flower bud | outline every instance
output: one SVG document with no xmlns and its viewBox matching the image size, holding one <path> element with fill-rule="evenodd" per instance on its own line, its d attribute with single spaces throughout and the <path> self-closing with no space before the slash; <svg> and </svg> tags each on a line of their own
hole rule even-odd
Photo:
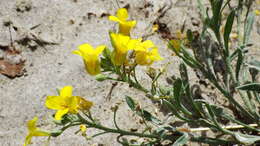
<svg viewBox="0 0 260 146">
<path fill-rule="evenodd" d="M 101 82 L 107 79 L 107 76 L 103 74 L 99 74 L 95 76 L 95 78 L 96 80 Z"/>
</svg>

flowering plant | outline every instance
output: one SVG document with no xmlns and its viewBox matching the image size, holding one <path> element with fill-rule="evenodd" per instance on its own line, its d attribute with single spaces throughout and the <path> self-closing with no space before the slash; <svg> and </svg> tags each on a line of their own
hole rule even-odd
<svg viewBox="0 0 260 146">
<path fill-rule="evenodd" d="M 198 0 L 203 27 L 201 32 L 188 30 L 184 33 L 179 31 L 176 38 L 168 40 L 168 46 L 182 61 L 179 67 L 180 77 L 172 76 L 167 78 L 168 86 L 162 86 L 158 81 L 165 71 L 164 67 L 159 72 L 150 67 L 147 73 L 152 80 L 150 89 L 145 88 L 139 81 L 136 75 L 136 66 L 150 66 L 154 63 L 163 59 L 159 53 L 158 48 L 151 40 L 145 40 L 142 38 L 132 38 L 130 34 L 132 29 L 136 25 L 136 21 L 127 20 L 128 16 L 128 11 L 124 8 L 120 8 L 117 12 L 116 16 L 109 16 L 109 20 L 118 22 L 119 28 L 117 32 L 109 32 L 109 35 L 113 49 L 110 49 L 103 45 L 99 46 L 95 49 L 89 44 L 80 45 L 78 50 L 72 52 L 82 57 L 86 71 L 90 76 L 95 76 L 98 81 L 110 80 L 118 82 L 124 82 L 144 93 L 151 100 L 160 104 L 160 106 L 166 108 L 168 113 L 167 119 L 171 117 L 192 125 L 197 128 L 187 128 L 179 127 L 167 120 L 160 119 L 145 109 L 140 107 L 139 103 L 128 96 L 125 97 L 126 102 L 132 112 L 144 120 L 145 131 L 139 132 L 125 130 L 119 127 L 116 120 L 117 107 L 113 109 L 114 115 L 114 127 L 110 128 L 103 125 L 91 115 L 91 109 L 93 103 L 82 97 L 72 95 L 72 86 L 66 86 L 60 90 L 59 96 L 47 96 L 45 107 L 56 110 L 54 117 L 56 124 L 61 126 L 59 130 L 45 131 L 36 127 L 37 117 L 28 122 L 29 135 L 26 138 L 25 145 L 29 144 L 33 136 L 48 136 L 57 137 L 64 131 L 73 126 L 79 126 L 79 132 L 82 131 L 82 136 L 87 137 L 86 133 L 88 128 L 94 128 L 103 131 L 92 136 L 92 138 L 108 133 L 114 133 L 118 134 L 117 141 L 123 145 L 143 145 L 147 146 L 158 145 L 184 145 L 189 141 L 217 145 L 250 144 L 256 144 L 260 141 L 259 130 L 259 123 L 260 116 L 258 107 L 260 103 L 259 93 L 260 89 L 260 83 L 257 83 L 256 79 L 260 66 L 258 61 L 249 61 L 247 56 L 248 48 L 251 46 L 249 42 L 255 15 L 258 13 L 251 12 L 252 0 L 245 1 L 239 0 L 233 3 L 229 0 L 210 0 L 211 11 L 205 8 L 200 0 Z M 212 90 L 216 90 L 227 100 L 228 104 L 222 103 L 221 104 L 213 103 L 202 95 L 202 88 L 190 82 L 189 76 L 188 67 L 198 74 L 200 80 L 208 81 L 212 86 Z M 233 31 L 236 31 L 238 38 L 237 46 L 232 48 L 230 40 Z M 210 130 L 215 133 L 220 132 L 221 136 L 210 137 L 206 135 L 201 135 L 197 133 Z M 145 139 L 140 142 L 127 139 L 125 136 L 134 136 Z M 227 18 L 222 17 L 223 10 L 232 8 Z M 247 14 L 242 13 L 246 8 Z M 236 20 L 237 29 L 234 28 Z M 224 18 L 225 24 L 222 26 Z"/>
</svg>

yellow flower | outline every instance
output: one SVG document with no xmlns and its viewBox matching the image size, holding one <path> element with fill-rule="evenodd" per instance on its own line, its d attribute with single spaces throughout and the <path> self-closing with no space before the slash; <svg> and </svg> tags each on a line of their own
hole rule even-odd
<svg viewBox="0 0 260 146">
<path fill-rule="evenodd" d="M 170 42 L 173 47 L 176 51 L 177 53 L 180 52 L 181 46 L 181 40 L 175 39 L 171 40 L 170 41 Z"/>
<path fill-rule="evenodd" d="M 130 35 L 130 30 L 136 25 L 136 21 L 127 21 L 128 17 L 128 13 L 126 9 L 125 8 L 121 8 L 119 9 L 118 10 L 116 16 L 109 16 L 109 20 L 114 21 L 119 23 L 119 33 L 121 33 L 125 35 Z"/>
<path fill-rule="evenodd" d="M 256 10 L 254 11 L 257 16 L 259 16 L 260 15 L 260 11 L 258 10 Z"/>
<path fill-rule="evenodd" d="M 128 36 L 120 34 L 110 33 L 110 36 L 112 44 L 114 48 L 114 51 L 112 53 L 112 62 L 116 65 L 122 65 L 127 63 L 127 54 L 129 50 L 133 50 L 137 43 L 141 41 L 140 39 L 136 40 L 137 39 L 132 39 Z"/>
<path fill-rule="evenodd" d="M 31 143 L 31 140 L 33 136 L 50 136 L 50 133 L 44 131 L 36 127 L 36 122 L 38 121 L 38 117 L 34 117 L 33 119 L 28 121 L 27 126 L 27 127 L 29 131 L 29 133 L 26 137 L 24 145 L 25 146 Z"/>
<path fill-rule="evenodd" d="M 187 38 L 186 34 L 181 32 L 181 30 L 177 30 L 175 34 L 175 39 L 170 40 L 170 43 L 178 54 L 179 51 L 180 53 L 182 41 L 185 45 L 187 42 Z"/>
<path fill-rule="evenodd" d="M 154 61 L 158 61 L 164 59 L 159 55 L 158 50 L 158 48 L 154 45 L 152 41 L 148 40 L 145 41 L 140 43 L 136 46 L 135 51 L 135 60 L 137 64 L 142 65 L 151 65 Z M 149 50 L 150 49 L 152 50 Z"/>
<path fill-rule="evenodd" d="M 65 114 L 70 113 L 74 114 L 78 113 L 78 110 L 89 110 L 93 104 L 92 102 L 88 101 L 81 97 L 72 95 L 72 86 L 64 86 L 60 91 L 60 95 L 58 96 L 47 96 L 46 102 L 45 104 L 47 108 L 57 110 L 55 117 L 56 120 L 61 120 L 61 119 Z"/>
<path fill-rule="evenodd" d="M 85 125 L 81 124 L 80 127 L 80 131 L 83 133 L 85 133 L 87 129 L 87 127 Z"/>
<path fill-rule="evenodd" d="M 90 75 L 96 75 L 100 73 L 100 63 L 99 56 L 103 51 L 105 48 L 105 46 L 104 45 L 98 46 L 95 50 L 91 45 L 87 44 L 83 44 L 78 47 L 80 49 L 78 50 L 73 51 L 73 53 L 78 55 L 82 57 L 83 58 L 86 70 Z"/>
<path fill-rule="evenodd" d="M 157 32 L 159 29 L 159 25 L 158 24 L 154 24 L 152 27 L 152 32 Z"/>
</svg>

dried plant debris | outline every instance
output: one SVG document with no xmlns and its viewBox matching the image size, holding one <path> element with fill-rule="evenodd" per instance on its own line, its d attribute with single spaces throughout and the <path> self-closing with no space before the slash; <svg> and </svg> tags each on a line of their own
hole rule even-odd
<svg viewBox="0 0 260 146">
<path fill-rule="evenodd" d="M 106 18 L 111 15 L 111 14 L 104 12 L 100 15 L 100 18 L 104 18 L 105 17 Z"/>
<path fill-rule="evenodd" d="M 87 15 L 87 19 L 89 20 L 93 17 L 97 17 L 97 15 L 96 14 L 92 12 L 88 12 Z"/>
<path fill-rule="evenodd" d="M 58 43 L 54 42 L 47 41 L 41 38 L 37 35 L 31 32 L 23 34 L 21 38 L 17 40 L 14 41 L 21 45 L 25 46 L 29 48 L 33 51 L 35 51 L 39 45 L 40 48 L 41 47 L 43 47 L 46 51 L 45 46 L 48 45 L 58 45 Z"/>
<path fill-rule="evenodd" d="M 162 22 L 161 20 L 165 15 L 172 7 L 173 4 L 171 0 L 167 0 L 169 1 L 165 1 L 164 5 L 157 11 L 157 13 L 154 18 L 151 22 L 152 25 L 148 26 L 151 27 L 151 32 L 147 32 L 149 33 L 143 35 L 142 37 L 143 39 L 147 39 L 148 37 L 152 35 L 156 32 L 164 39 L 170 40 L 173 39 L 173 35 L 172 35 L 170 30 L 166 23 Z M 150 3 L 145 3 L 145 5 L 144 6 L 139 8 L 139 10 L 142 10 L 144 8 L 152 7 L 154 6 Z M 147 18 L 149 17 L 149 11 L 144 11 L 146 19 Z"/>
<path fill-rule="evenodd" d="M 154 25 L 158 25 L 159 26 L 158 31 L 158 32 L 161 36 L 164 40 L 165 39 L 170 40 L 174 38 L 172 35 L 170 30 L 168 26 L 166 25 L 168 24 L 162 23 L 159 21 L 158 21 L 154 23 Z"/>
<path fill-rule="evenodd" d="M 13 78 L 18 77 L 23 75 L 25 71 L 24 67 L 25 63 L 25 59 L 22 56 L 20 52 L 9 46 L 4 46 L 0 45 L 0 73 L 8 77 Z"/>
</svg>

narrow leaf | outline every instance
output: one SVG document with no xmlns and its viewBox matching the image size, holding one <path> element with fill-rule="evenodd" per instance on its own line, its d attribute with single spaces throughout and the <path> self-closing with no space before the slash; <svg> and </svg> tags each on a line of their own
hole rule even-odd
<svg viewBox="0 0 260 146">
<path fill-rule="evenodd" d="M 182 81 L 179 77 L 174 83 L 174 98 L 176 101 L 176 105 L 180 111 L 181 110 L 184 114 L 190 115 L 188 116 L 192 116 L 192 113 L 188 110 L 186 108 L 182 103 L 181 99 L 180 98 L 182 97 L 180 97 L 183 91 L 182 89 L 183 87 Z"/>
<path fill-rule="evenodd" d="M 260 90 L 260 83 L 249 83 L 247 84 L 246 84 L 236 87 L 237 89 L 242 90 L 257 91 L 259 92 Z"/>
<path fill-rule="evenodd" d="M 255 61 L 251 61 L 251 62 L 247 64 L 250 68 L 253 68 L 259 71 L 260 71 L 260 61 L 254 60 Z"/>
<path fill-rule="evenodd" d="M 125 98 L 128 106 L 129 106 L 132 111 L 135 111 L 135 102 L 134 101 L 130 96 L 126 96 Z"/>
<path fill-rule="evenodd" d="M 223 2 L 223 0 L 215 0 L 211 2 L 212 6 L 213 15 L 211 23 L 211 27 L 215 33 L 219 31 L 221 18 L 221 10 Z"/>
<path fill-rule="evenodd" d="M 255 17 L 255 14 L 252 12 L 248 15 L 245 26 L 244 39 L 244 44 L 247 44 L 249 40 L 253 25 Z"/>
<path fill-rule="evenodd" d="M 236 67 L 236 77 L 237 81 L 239 78 L 239 74 L 241 67 L 243 63 L 243 59 L 244 60 L 243 54 L 241 49 L 238 49 L 238 57 Z"/>
<path fill-rule="evenodd" d="M 156 124 L 161 124 L 161 122 L 158 118 L 154 117 L 151 113 L 145 110 L 142 110 L 142 116 L 143 116 L 145 120 L 150 121 Z"/>
<path fill-rule="evenodd" d="M 260 136 L 248 135 L 243 134 L 239 133 L 235 133 L 234 136 L 238 141 L 244 144 L 252 144 L 256 142 L 256 141 L 260 141 Z"/>
<path fill-rule="evenodd" d="M 187 33 L 187 37 L 190 42 L 192 42 L 194 38 L 193 35 L 192 31 L 189 29 L 188 28 L 186 35 Z"/>
<path fill-rule="evenodd" d="M 235 15 L 235 11 L 234 10 L 232 11 L 231 12 L 228 17 L 225 25 L 224 37 L 224 41 L 226 52 L 230 52 L 228 51 L 229 47 L 228 45 L 229 41 L 230 33 L 231 33 L 234 20 Z M 229 53 L 227 53 L 227 56 L 229 56 Z"/>
<path fill-rule="evenodd" d="M 189 135 L 187 133 L 183 133 L 183 135 L 176 140 L 173 145 L 174 146 L 181 146 L 185 144 L 189 141 Z"/>
<path fill-rule="evenodd" d="M 204 1 L 201 0 L 197 0 L 198 8 L 201 15 L 203 21 L 205 21 L 205 20 L 207 17 L 206 10 L 204 6 Z"/>
<path fill-rule="evenodd" d="M 173 87 L 174 85 L 174 95 L 175 99 L 179 99 L 180 96 L 182 91 L 181 88 L 182 90 L 182 80 L 181 79 L 177 79 L 174 83 Z"/>
<path fill-rule="evenodd" d="M 173 114 L 181 120 L 189 122 L 192 122 L 193 120 L 187 118 L 181 115 L 181 113 L 179 113 L 176 107 L 177 106 L 173 104 L 166 100 L 163 100 L 163 103 L 168 107 L 172 114 Z"/>
</svg>

